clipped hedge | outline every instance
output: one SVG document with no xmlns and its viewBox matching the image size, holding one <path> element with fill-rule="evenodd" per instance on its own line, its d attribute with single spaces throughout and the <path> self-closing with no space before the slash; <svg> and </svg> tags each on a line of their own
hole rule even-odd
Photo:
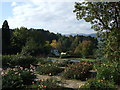
<svg viewBox="0 0 120 90">
<path fill-rule="evenodd" d="M 15 55 L 3 55 L 2 58 L 2 63 L 3 67 L 11 67 L 20 66 L 25 68 L 29 68 L 30 66 L 30 64 L 37 64 L 38 61 L 37 58 L 31 57 L 33 56 L 29 56 Z"/>
</svg>

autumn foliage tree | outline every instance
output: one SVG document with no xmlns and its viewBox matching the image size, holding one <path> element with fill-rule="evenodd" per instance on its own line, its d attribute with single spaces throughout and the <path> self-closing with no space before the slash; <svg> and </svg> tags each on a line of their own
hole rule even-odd
<svg viewBox="0 0 120 90">
<path fill-rule="evenodd" d="M 56 48 L 57 46 L 57 41 L 56 40 L 52 40 L 52 43 L 50 45 L 53 47 L 51 48 Z"/>
<path fill-rule="evenodd" d="M 84 41 L 77 46 L 74 52 L 74 53 L 78 55 L 82 55 L 84 57 L 89 56 L 91 53 L 92 52 L 91 47 L 92 44 L 91 41 L 84 40 Z"/>
</svg>

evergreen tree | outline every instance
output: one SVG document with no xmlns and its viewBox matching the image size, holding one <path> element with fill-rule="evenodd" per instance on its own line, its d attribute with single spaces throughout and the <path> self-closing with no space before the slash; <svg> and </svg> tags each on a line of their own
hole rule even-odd
<svg viewBox="0 0 120 90">
<path fill-rule="evenodd" d="M 10 42 L 11 34 L 11 30 L 10 32 L 9 26 L 7 21 L 6 19 L 3 23 L 2 28 L 2 54 L 9 54 Z"/>
</svg>

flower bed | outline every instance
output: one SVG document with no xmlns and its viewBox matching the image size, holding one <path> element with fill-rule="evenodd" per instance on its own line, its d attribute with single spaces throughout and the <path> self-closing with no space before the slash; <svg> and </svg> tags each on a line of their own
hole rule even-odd
<svg viewBox="0 0 120 90">
<path fill-rule="evenodd" d="M 92 63 L 88 62 L 81 62 L 79 63 L 74 63 L 68 66 L 64 71 L 62 75 L 63 77 L 69 79 L 70 78 L 71 79 L 75 79 L 86 80 L 87 77 L 88 79 L 89 74 L 89 70 L 93 69 L 92 68 Z"/>
<path fill-rule="evenodd" d="M 33 72 L 28 70 L 28 69 L 23 70 L 23 69 L 21 66 L 20 68 L 16 68 L 10 69 L 10 68 L 5 71 L 3 71 L 1 72 L 2 78 L 2 87 L 3 89 L 14 88 L 24 88 L 28 85 L 31 85 L 32 84 L 32 80 L 33 82 L 36 77 L 36 74 L 35 76 Z"/>
<path fill-rule="evenodd" d="M 44 74 L 51 75 L 56 75 L 64 70 L 64 69 L 58 67 L 57 64 L 53 64 L 55 63 L 51 64 L 48 64 L 42 65 L 37 68 L 37 71 L 40 73 L 38 74 L 46 75 Z"/>
</svg>

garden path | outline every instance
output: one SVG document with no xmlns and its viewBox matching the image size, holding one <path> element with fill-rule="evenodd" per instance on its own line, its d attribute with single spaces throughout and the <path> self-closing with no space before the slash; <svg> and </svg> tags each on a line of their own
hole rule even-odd
<svg viewBox="0 0 120 90">
<path fill-rule="evenodd" d="M 57 78 L 57 79 L 62 81 L 64 87 L 69 88 L 79 88 L 81 85 L 85 84 L 85 81 L 75 80 L 74 79 L 72 80 L 63 79 L 61 76 L 53 76 L 41 75 L 37 74 L 37 78 L 40 79 L 46 79 L 53 78 Z"/>
</svg>

